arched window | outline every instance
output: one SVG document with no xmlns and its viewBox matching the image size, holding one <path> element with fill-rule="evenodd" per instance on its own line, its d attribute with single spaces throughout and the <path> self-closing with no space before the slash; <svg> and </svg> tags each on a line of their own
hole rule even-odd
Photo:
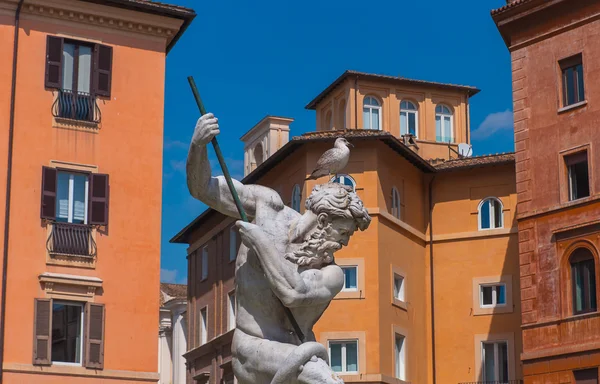
<svg viewBox="0 0 600 384">
<path fill-rule="evenodd" d="M 418 137 L 418 130 L 417 109 L 415 105 L 411 101 L 403 100 L 400 105 L 400 121 L 401 135 L 411 134 Z"/>
<path fill-rule="evenodd" d="M 392 202 L 391 211 L 392 215 L 398 219 L 402 218 L 401 217 L 401 206 L 400 195 L 396 187 L 392 187 Z"/>
<path fill-rule="evenodd" d="M 301 191 L 300 186 L 297 184 L 293 186 L 291 208 L 297 211 L 298 212 L 300 212 L 301 204 Z"/>
<path fill-rule="evenodd" d="M 446 142 L 450 143 L 453 142 L 453 116 L 452 112 L 448 106 L 442 104 L 436 105 L 436 141 L 441 142 Z"/>
<path fill-rule="evenodd" d="M 338 116 L 337 121 L 337 125 L 338 129 L 344 129 L 348 128 L 346 125 L 346 101 L 343 99 L 339 102 L 338 107 L 338 113 L 337 111 Z"/>
<path fill-rule="evenodd" d="M 263 147 L 261 143 L 259 143 L 255 146 L 254 151 L 254 156 L 255 162 L 257 167 L 262 164 L 263 160 Z"/>
<path fill-rule="evenodd" d="M 479 228 L 480 230 L 485 229 L 494 229 L 503 227 L 503 206 L 500 200 L 494 197 L 490 197 L 481 201 L 478 208 Z"/>
<path fill-rule="evenodd" d="M 333 124 L 332 113 L 330 109 L 329 111 L 327 111 L 325 119 L 325 126 L 328 130 L 332 130 L 333 128 Z"/>
<path fill-rule="evenodd" d="M 363 108 L 363 128 L 377 130 L 381 129 L 381 106 L 379 101 L 375 97 L 371 96 L 364 97 Z"/>
<path fill-rule="evenodd" d="M 577 248 L 571 255 L 569 260 L 571 271 L 573 306 L 573 312 L 575 315 L 584 313 L 595 312 L 597 309 L 595 274 L 595 263 L 593 254 L 586 248 Z"/>
<path fill-rule="evenodd" d="M 352 188 L 354 192 L 356 187 L 356 183 L 355 181 L 351 176 L 344 174 L 339 174 L 338 176 L 333 178 L 330 182 L 339 183 L 348 186 L 352 187 Z"/>
</svg>

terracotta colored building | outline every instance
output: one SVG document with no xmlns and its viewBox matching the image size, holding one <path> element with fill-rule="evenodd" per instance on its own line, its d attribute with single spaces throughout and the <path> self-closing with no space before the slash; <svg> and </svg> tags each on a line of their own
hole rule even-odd
<svg viewBox="0 0 600 384">
<path fill-rule="evenodd" d="M 122 383 L 158 382 L 158 358 L 157 327 L 159 303 L 160 237 L 164 92 L 166 55 L 196 14 L 190 9 L 142 0 L 0 0 L 0 193 L 2 222 L 0 240 L 3 244 L 0 360 L 3 383 L 94 383 L 109 380 Z"/>
<path fill-rule="evenodd" d="M 600 161 L 598 125 L 600 90 L 596 81 L 600 68 L 600 20 L 600 3 L 596 1 L 554 1 L 512 1 L 491 13 L 510 52 L 512 67 L 515 131 L 519 242 L 523 344 L 522 363 L 526 383 L 598 383 L 598 367 L 600 363 L 600 321 L 597 287 L 599 269 L 600 231 L 597 220 L 600 215 L 600 171 L 596 165 Z"/>
<path fill-rule="evenodd" d="M 246 176 L 242 182 L 266 185 L 277 191 L 289 206 L 303 213 L 303 203 L 316 181 L 305 182 L 320 155 L 333 144 L 334 139 L 343 135 L 355 145 L 347 169 L 337 180 L 354 188 L 374 219 L 367 231 L 354 234 L 349 246 L 336 253 L 335 262 L 345 270 L 345 285 L 314 328 L 316 339 L 328 348 L 332 366 L 349 383 L 458 383 L 519 380 L 522 376 L 519 358 L 521 347 L 518 253 L 517 242 L 514 154 L 469 157 L 469 98 L 479 92 L 476 88 L 347 71 L 306 106 L 317 113 L 317 130 L 288 140 L 290 118 L 268 116 L 244 135 Z M 231 346 L 236 314 L 234 273 L 239 240 L 232 220 L 209 208 L 171 240 L 188 244 L 188 347 L 189 383 L 232 383 Z"/>
</svg>

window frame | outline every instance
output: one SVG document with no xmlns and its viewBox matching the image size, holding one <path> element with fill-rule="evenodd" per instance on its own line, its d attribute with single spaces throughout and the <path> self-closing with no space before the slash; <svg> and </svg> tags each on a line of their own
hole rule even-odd
<svg viewBox="0 0 600 384">
<path fill-rule="evenodd" d="M 396 332 L 394 332 L 394 372 L 395 378 L 405 381 L 407 380 L 407 373 L 406 348 L 406 336 Z M 402 340 L 401 344 L 400 352 L 398 346 L 398 339 Z"/>
<path fill-rule="evenodd" d="M 338 174 L 337 177 L 335 176 L 331 178 L 330 182 L 335 183 L 337 183 L 348 186 L 348 185 L 343 182 L 347 178 L 350 182 L 352 185 L 353 192 L 357 191 L 356 190 L 356 182 L 354 178 L 348 174 Z M 336 179 L 340 179 L 337 182 Z"/>
<path fill-rule="evenodd" d="M 583 65 L 583 57 L 582 52 L 560 60 L 558 63 L 559 64 L 561 76 L 561 94 L 562 108 L 567 108 L 581 104 L 586 101 L 585 90 L 585 69 Z M 569 87 L 573 93 L 573 102 L 569 103 Z M 571 79 L 567 78 L 569 70 L 572 70 L 572 75 Z M 568 83 L 570 79 L 573 82 L 570 88 Z"/>
<path fill-rule="evenodd" d="M 482 367 L 481 375 L 484 382 L 496 382 L 500 383 L 504 382 L 508 382 L 511 375 L 510 364 L 510 350 L 509 352 L 510 345 L 509 340 L 485 340 L 481 342 L 481 347 L 480 347 Z M 486 360 L 485 349 L 484 345 L 489 344 L 494 345 L 494 364 L 495 378 L 487 378 L 486 375 L 485 368 L 484 370 Z M 507 377 L 502 380 L 500 379 L 499 374 L 500 365 L 499 346 L 501 343 L 506 345 L 506 364 Z"/>
<path fill-rule="evenodd" d="M 50 355 L 50 365 L 77 366 L 84 366 L 84 355 L 85 341 L 84 343 L 85 335 L 85 303 L 80 302 L 76 301 L 62 300 L 56 300 L 52 299 L 52 319 L 54 312 L 54 305 L 58 304 L 82 307 L 81 308 L 80 321 L 81 323 L 79 332 L 80 336 L 79 349 L 79 363 L 75 362 L 70 362 L 54 361 L 52 357 L 52 352 Z M 52 344 L 54 340 L 52 333 L 50 336 L 51 351 L 52 349 Z"/>
<path fill-rule="evenodd" d="M 342 370 L 336 373 L 344 375 L 354 374 L 358 374 L 360 371 L 360 355 L 359 348 L 360 346 L 359 339 L 342 339 L 338 340 L 327 340 L 327 347 L 329 359 L 331 363 L 331 344 L 341 344 L 341 364 Z M 345 370 L 347 366 L 347 361 L 346 344 L 356 343 L 356 371 L 349 371 Z"/>
<path fill-rule="evenodd" d="M 415 130 L 414 137 L 417 138 L 419 137 L 419 122 L 418 103 L 414 103 L 414 102 L 408 99 L 403 99 L 400 103 L 400 136 L 410 133 L 408 114 L 411 113 L 415 115 Z M 404 133 L 402 133 L 402 113 L 406 113 L 407 131 Z M 408 103 L 414 107 L 414 110 L 408 109 L 403 109 L 402 103 Z"/>
<path fill-rule="evenodd" d="M 394 185 L 392 188 L 392 201 L 391 212 L 392 216 L 399 220 L 401 220 L 402 214 L 402 208 L 401 196 L 398 190 Z"/>
<path fill-rule="evenodd" d="M 452 108 L 448 105 L 443 103 L 437 103 L 435 109 L 435 115 L 436 121 L 438 117 L 440 117 L 441 135 L 442 133 L 441 139 L 449 139 L 449 141 L 440 140 L 440 137 L 437 136 L 437 127 L 436 130 L 436 142 L 446 143 L 450 144 L 455 142 L 454 133 L 454 112 Z M 446 127 L 446 122 L 445 117 L 449 117 L 449 127 L 450 128 Z M 449 129 L 449 136 L 444 136 L 446 129 Z M 442 107 L 442 112 L 438 112 L 438 107 Z M 444 112 L 443 109 L 444 108 L 448 109 L 448 113 Z"/>
<path fill-rule="evenodd" d="M 359 282 L 358 265 L 342 265 L 340 267 L 344 273 L 344 283 L 341 291 L 339 292 L 357 292 L 359 289 Z M 347 288 L 346 285 L 346 270 L 351 270 L 349 269 L 353 269 L 355 272 L 356 287 L 352 288 Z"/>
<path fill-rule="evenodd" d="M 230 292 L 229 292 L 227 297 L 228 307 L 228 321 L 227 319 L 228 326 L 227 330 L 230 331 L 236 328 L 236 301 L 235 290 Z"/>
<path fill-rule="evenodd" d="M 504 282 L 500 282 L 496 283 L 483 283 L 479 284 L 479 304 L 480 308 L 484 308 L 485 309 L 489 308 L 506 307 L 508 301 L 506 296 L 508 291 L 507 284 Z M 492 287 L 492 304 L 485 304 L 483 298 L 483 289 L 488 287 Z M 497 289 L 498 285 L 504 287 L 504 295 L 505 293 L 504 303 L 498 303 L 498 294 Z"/>
<path fill-rule="evenodd" d="M 393 299 L 397 301 L 405 303 L 406 302 L 405 283 L 405 276 L 397 272 L 393 272 Z M 396 282 L 400 280 L 400 289 L 397 289 L 397 285 Z"/>
<path fill-rule="evenodd" d="M 63 168 L 56 168 L 56 207 L 55 222 L 65 222 L 60 220 L 59 219 L 59 174 L 69 174 L 68 191 L 68 211 L 66 223 L 73 224 L 88 225 L 89 219 L 90 195 L 91 173 L 89 172 L 75 170 Z M 84 223 L 73 223 L 74 207 L 73 193 L 74 193 L 74 175 L 82 175 L 86 177 L 84 191 Z"/>
<path fill-rule="evenodd" d="M 566 171 L 567 193 L 567 197 L 568 201 L 576 201 L 581 199 L 586 198 L 592 195 L 590 177 L 591 174 L 590 169 L 589 153 L 587 149 L 584 150 L 566 154 L 562 157 L 565 165 Z M 587 185 L 588 187 L 586 196 L 576 197 L 574 196 L 574 192 L 577 192 L 577 186 L 576 184 L 574 189 L 573 183 L 577 184 L 576 177 L 573 181 L 572 169 L 575 165 L 585 163 L 586 167 L 587 177 Z M 581 158 L 581 161 L 576 159 Z M 579 193 L 576 194 L 579 196 Z"/>
<path fill-rule="evenodd" d="M 199 347 L 208 343 L 208 306 L 205 306 L 199 310 L 199 317 L 200 323 L 199 332 L 200 330 Z"/>
<path fill-rule="evenodd" d="M 363 129 L 374 130 L 379 130 L 379 131 L 383 130 L 382 123 L 382 103 L 379 98 L 373 95 L 366 95 L 363 99 Z M 379 127 L 376 129 L 372 127 L 373 115 L 373 110 L 378 110 L 378 123 Z M 369 123 L 368 128 L 365 124 L 364 113 L 368 111 L 365 110 L 368 109 L 369 117 Z M 374 100 L 378 105 L 372 104 L 367 104 L 367 100 Z"/>
<path fill-rule="evenodd" d="M 302 193 L 299 184 L 295 184 L 292 190 L 291 208 L 300 213 L 301 207 L 301 199 L 302 199 L 301 195 Z"/>
<path fill-rule="evenodd" d="M 81 46 L 84 46 L 90 48 L 90 58 L 89 81 L 89 92 L 86 93 L 91 96 L 95 96 L 93 84 L 95 74 L 94 61 L 95 60 L 94 53 L 96 44 L 89 42 L 65 38 L 63 40 L 63 49 L 62 53 L 63 57 L 63 64 L 62 66 L 63 74 L 66 67 L 64 63 L 65 47 L 68 44 L 75 46 L 73 56 L 72 83 L 70 91 L 78 94 L 81 93 L 85 94 L 86 92 L 79 91 L 79 50 Z M 61 89 L 66 90 L 64 87 L 64 76 L 61 77 Z"/>
<path fill-rule="evenodd" d="M 568 257 L 569 272 L 571 277 L 571 293 L 572 315 L 578 315 L 598 312 L 598 297 L 596 275 L 596 258 L 594 253 L 588 247 L 575 247 Z M 592 270 L 588 272 L 588 276 L 584 276 L 584 280 L 582 290 L 582 310 L 577 310 L 576 305 L 577 297 L 575 273 L 580 272 L 576 267 L 583 268 L 587 265 L 584 264 L 591 264 Z M 576 253 L 581 250 L 586 252 L 589 254 L 583 256 Z M 593 290 L 590 284 L 589 275 L 593 276 Z M 590 306 L 586 307 L 589 302 Z"/>
<path fill-rule="evenodd" d="M 478 230 L 481 231 L 489 230 L 500 229 L 504 228 L 504 207 L 502 202 L 499 197 L 492 196 L 488 196 L 480 201 L 477 211 L 478 215 Z M 495 211 L 494 207 L 490 204 L 490 213 L 489 217 L 490 223 L 489 222 L 490 228 L 483 228 L 482 222 L 483 218 L 482 213 L 482 208 L 486 201 L 493 201 L 500 204 L 500 214 L 501 212 L 500 221 L 500 225 L 497 227 L 495 227 Z"/>
</svg>

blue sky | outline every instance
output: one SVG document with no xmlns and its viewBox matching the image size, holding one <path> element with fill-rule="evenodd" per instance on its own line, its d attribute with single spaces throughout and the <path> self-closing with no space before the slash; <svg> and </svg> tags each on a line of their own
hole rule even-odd
<svg viewBox="0 0 600 384">
<path fill-rule="evenodd" d="M 303 109 L 308 102 L 347 69 L 419 79 L 476 86 L 483 91 L 471 99 L 472 142 L 475 155 L 513 150 L 511 79 L 509 54 L 489 14 L 490 10 L 505 5 L 505 0 L 421 1 L 400 0 L 368 2 L 352 0 L 256 1 L 216 1 L 164 0 L 172 3 L 193 8 L 199 14 L 167 58 L 163 178 L 162 254 L 161 281 L 185 283 L 187 274 L 186 246 L 169 244 L 169 239 L 204 210 L 205 206 L 192 198 L 187 190 L 185 178 L 185 162 L 189 140 L 199 114 L 186 80 L 187 75 L 194 76 L 207 109 L 219 118 L 221 129 L 219 141 L 232 174 L 241 178 L 243 171 L 243 146 L 238 138 L 267 114 L 293 117 L 292 136 L 315 130 L 315 112 Z"/>
</svg>

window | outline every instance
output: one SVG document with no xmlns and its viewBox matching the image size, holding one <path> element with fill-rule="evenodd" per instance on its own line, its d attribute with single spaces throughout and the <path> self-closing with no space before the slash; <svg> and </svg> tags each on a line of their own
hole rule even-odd
<svg viewBox="0 0 600 384">
<path fill-rule="evenodd" d="M 401 206 L 400 195 L 396 187 L 392 187 L 392 207 L 391 212 L 392 214 L 395 218 L 400 219 L 401 217 Z"/>
<path fill-rule="evenodd" d="M 233 330 L 236 326 L 236 301 L 235 292 L 232 292 L 228 294 L 228 330 Z"/>
<path fill-rule="evenodd" d="M 332 130 L 333 128 L 333 124 L 332 113 L 329 109 L 326 114 L 325 117 L 325 126 L 328 130 Z"/>
<path fill-rule="evenodd" d="M 498 382 L 503 383 L 508 381 L 508 341 L 496 341 L 494 342 L 482 342 L 482 349 L 483 375 L 483 381 L 490 382 Z"/>
<path fill-rule="evenodd" d="M 582 60 L 582 55 L 578 53 L 578 55 L 562 60 L 559 63 L 562 73 L 563 107 L 564 107 L 585 101 L 584 86 L 584 78 Z"/>
<path fill-rule="evenodd" d="M 52 362 L 71 363 L 81 364 L 82 351 L 83 345 L 83 307 L 81 303 L 64 302 L 54 301 L 52 307 L 52 346 L 51 350 Z"/>
<path fill-rule="evenodd" d="M 329 341 L 329 356 L 332 370 L 335 372 L 346 373 L 358 373 L 358 340 L 352 340 L 350 341 Z"/>
<path fill-rule="evenodd" d="M 394 299 L 404 302 L 406 301 L 405 299 L 404 278 L 404 277 L 396 273 L 394 273 Z"/>
<path fill-rule="evenodd" d="M 449 107 L 440 104 L 436 106 L 436 141 L 441 142 L 453 143 L 453 130 L 452 113 Z"/>
<path fill-rule="evenodd" d="M 588 369 L 573 371 L 573 375 L 575 380 L 575 384 L 598 384 L 598 367 Z"/>
<path fill-rule="evenodd" d="M 301 206 L 301 191 L 300 187 L 297 183 L 293 188 L 292 197 L 292 201 L 291 208 L 298 212 L 300 212 Z"/>
<path fill-rule="evenodd" d="M 480 285 L 480 308 L 488 308 L 498 306 L 502 306 L 506 305 L 506 284 L 497 284 L 489 285 Z"/>
<path fill-rule="evenodd" d="M 479 213 L 479 229 L 495 229 L 503 227 L 503 206 L 500 200 L 494 197 L 490 197 L 483 200 L 481 202 L 478 209 Z"/>
<path fill-rule="evenodd" d="M 352 188 L 354 192 L 356 187 L 356 183 L 355 181 L 351 176 L 343 174 L 341 174 L 336 177 L 332 178 L 331 182 L 342 184 L 347 186 L 352 187 Z"/>
<path fill-rule="evenodd" d="M 232 226 L 230 229 L 229 234 L 230 235 L 229 239 L 230 243 L 229 252 L 229 261 L 232 261 L 236 259 L 237 255 L 238 248 L 237 247 L 237 233 L 236 228 Z"/>
<path fill-rule="evenodd" d="M 375 97 L 371 96 L 364 97 L 363 108 L 363 128 L 366 129 L 381 130 L 381 106 L 379 102 Z"/>
<path fill-rule="evenodd" d="M 200 345 L 202 345 L 206 344 L 208 340 L 207 335 L 207 309 L 206 307 L 200 310 Z"/>
<path fill-rule="evenodd" d="M 564 157 L 567 169 L 568 183 L 568 191 L 569 201 L 571 201 L 590 196 L 588 165 L 587 151 L 583 151 L 575 154 L 569 155 Z"/>
<path fill-rule="evenodd" d="M 395 333 L 395 372 L 396 378 L 402 380 L 406 380 L 406 370 L 405 337 Z"/>
<path fill-rule="evenodd" d="M 401 135 L 412 134 L 410 135 L 418 136 L 417 133 L 417 109 L 415 105 L 411 102 L 406 100 L 401 102 L 400 107 L 400 123 Z"/>
<path fill-rule="evenodd" d="M 81 224 L 87 224 L 88 214 L 86 207 L 88 206 L 88 199 L 89 183 L 87 174 L 72 173 L 59 171 L 57 177 L 58 178 L 56 206 L 56 221 Z"/>
<path fill-rule="evenodd" d="M 60 117 L 86 121 L 99 122 L 99 112 L 95 100 L 96 96 L 110 97 L 112 64 L 112 47 L 103 45 L 83 42 L 52 36 L 47 36 L 47 43 L 45 83 L 46 88 L 58 90 L 58 96 L 53 107 L 53 113 L 55 117 Z"/>
<path fill-rule="evenodd" d="M 593 254 L 587 248 L 579 248 L 574 251 L 569 260 L 571 269 L 573 304 L 573 310 L 574 314 L 594 312 L 597 310 L 595 274 L 595 262 Z"/>
<path fill-rule="evenodd" d="M 357 266 L 343 266 L 342 269 L 344 273 L 344 285 L 341 291 L 355 291 L 358 289 L 357 280 Z"/>
<path fill-rule="evenodd" d="M 103 368 L 104 330 L 104 305 L 95 303 L 82 303 L 70 301 L 62 301 L 50 299 L 35 299 L 33 365 L 65 364 L 82 365 L 91 368 Z"/>
<path fill-rule="evenodd" d="M 204 247 L 202 250 L 201 261 L 201 281 L 207 279 L 208 275 L 208 247 Z"/>
</svg>

